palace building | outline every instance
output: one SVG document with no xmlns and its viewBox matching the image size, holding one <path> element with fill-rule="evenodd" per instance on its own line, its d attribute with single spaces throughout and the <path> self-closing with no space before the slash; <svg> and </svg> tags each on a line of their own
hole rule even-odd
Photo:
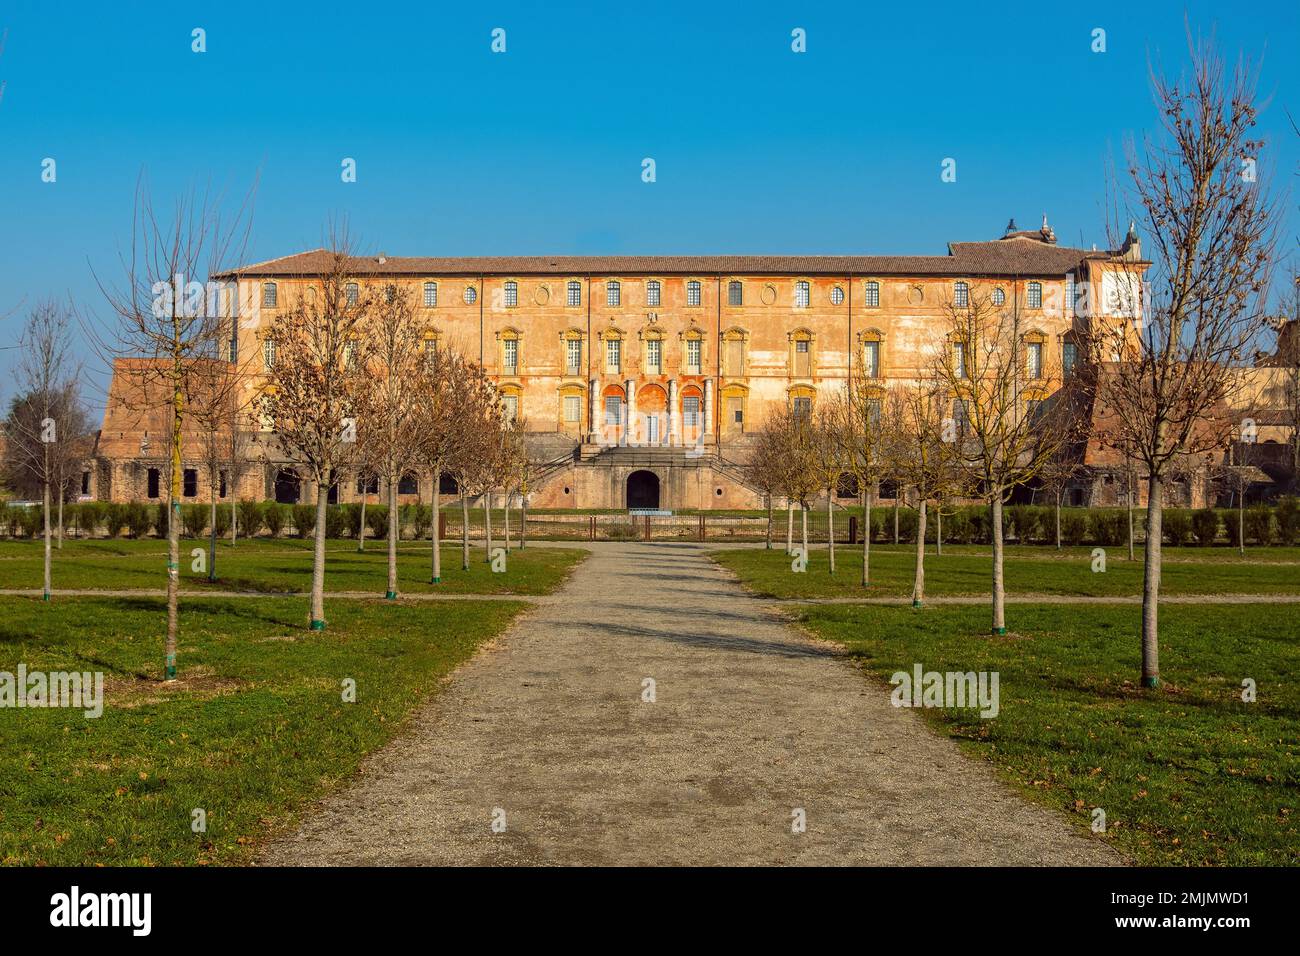
<svg viewBox="0 0 1300 956">
<path fill-rule="evenodd" d="M 776 408 L 807 410 L 861 379 L 885 392 L 890 383 L 918 378 L 948 327 L 950 307 L 976 295 L 1017 311 L 1023 331 L 1028 399 L 1049 397 L 1083 357 L 1078 338 L 1088 320 L 1121 320 L 1136 314 L 1128 290 L 1146 266 L 1134 234 L 1115 251 L 1060 246 L 1045 219 L 1040 230 L 1009 228 L 995 240 L 950 243 L 945 255 L 530 256 L 453 258 L 379 256 L 355 260 L 357 281 L 404 285 L 411 290 L 435 347 L 450 347 L 480 361 L 497 385 L 508 413 L 524 422 L 530 452 L 543 469 L 530 494 L 530 506 L 545 508 L 731 508 L 760 506 L 741 473 L 751 435 Z M 160 423 L 129 409 L 130 363 L 118 363 L 91 476 L 95 497 L 119 500 L 154 496 L 166 446 Z M 258 369 L 273 360 L 277 318 L 324 267 L 327 253 L 319 249 L 250 265 L 216 278 L 236 286 L 240 311 L 231 349 L 243 366 Z M 291 461 L 278 460 L 271 436 L 253 436 L 250 454 L 257 461 L 224 494 L 311 500 Z M 186 466 L 185 494 L 207 495 L 207 471 L 199 462 Z M 413 476 L 401 487 L 402 497 L 429 500 L 428 476 Z M 358 489 L 343 482 L 334 494 L 340 502 L 359 498 Z"/>
</svg>

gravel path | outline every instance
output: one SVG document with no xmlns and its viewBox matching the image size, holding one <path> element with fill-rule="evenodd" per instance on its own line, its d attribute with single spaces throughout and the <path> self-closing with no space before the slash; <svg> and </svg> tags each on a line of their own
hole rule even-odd
<svg viewBox="0 0 1300 956">
<path fill-rule="evenodd" d="M 532 606 L 505 635 L 463 667 L 392 745 L 368 759 L 355 783 L 308 811 L 302 828 L 266 848 L 267 864 L 1113 864 L 1123 862 L 1107 845 L 1084 836 L 1052 812 L 1030 805 L 910 713 L 889 706 L 888 691 L 775 616 L 771 603 L 747 596 L 695 546 L 629 543 L 602 547 L 577 569 L 559 596 Z M 807 832 L 791 833 L 795 807 L 806 812 Z M 656 702 L 642 702 L 643 679 L 654 678 Z M 504 814 L 505 832 L 492 832 L 493 813 Z"/>
</svg>

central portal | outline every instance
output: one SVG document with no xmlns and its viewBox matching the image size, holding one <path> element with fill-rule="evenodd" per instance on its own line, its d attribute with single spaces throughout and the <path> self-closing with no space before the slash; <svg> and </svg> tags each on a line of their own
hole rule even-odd
<svg viewBox="0 0 1300 956">
<path fill-rule="evenodd" d="M 626 490 L 626 500 L 628 509 L 658 509 L 660 505 L 660 485 L 658 476 L 653 471 L 639 470 L 630 474 L 627 479 Z"/>
</svg>

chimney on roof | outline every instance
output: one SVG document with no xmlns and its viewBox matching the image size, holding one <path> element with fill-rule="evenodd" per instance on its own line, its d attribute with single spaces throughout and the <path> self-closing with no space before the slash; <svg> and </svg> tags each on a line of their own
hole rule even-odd
<svg viewBox="0 0 1300 956">
<path fill-rule="evenodd" d="M 1131 260 L 1141 260 L 1141 252 L 1140 241 L 1136 231 L 1136 225 L 1134 221 L 1131 221 L 1128 231 L 1122 244 L 1120 250 L 1121 257 Z"/>
<path fill-rule="evenodd" d="M 1044 212 L 1040 231 L 1044 242 L 1055 244 L 1056 238 L 1054 231 L 1048 222 L 1047 214 Z"/>
<path fill-rule="evenodd" d="M 385 252 L 381 251 L 378 256 L 378 263 L 381 265 L 385 264 L 387 260 L 387 256 Z"/>
</svg>

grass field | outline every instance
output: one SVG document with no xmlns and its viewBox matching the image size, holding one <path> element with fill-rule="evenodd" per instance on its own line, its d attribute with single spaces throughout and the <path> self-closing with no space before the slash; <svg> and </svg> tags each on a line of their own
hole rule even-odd
<svg viewBox="0 0 1300 956">
<path fill-rule="evenodd" d="M 156 681 L 162 649 L 162 603 L 155 599 L 69 599 L 50 605 L 35 599 L 0 597 L 0 670 L 13 673 L 21 660 L 31 670 L 103 671 L 106 679 L 104 715 L 94 720 L 68 709 L 0 709 L 0 863 L 29 865 L 247 863 L 264 837 L 292 823 L 305 805 L 354 773 L 362 756 L 389 741 L 415 706 L 439 686 L 440 679 L 506 626 L 524 605 L 511 601 L 455 602 L 438 605 L 351 601 L 327 602 L 330 630 L 316 634 L 303 627 L 300 601 L 277 598 L 258 600 L 196 598 L 185 602 L 180 650 L 180 680 L 174 689 Z M 193 810 L 206 810 L 207 833 L 192 832 Z M 342 702 L 342 681 L 356 681 L 356 703 Z"/>
<path fill-rule="evenodd" d="M 534 546 L 510 551 L 505 573 L 492 573 L 482 546 L 471 547 L 471 570 L 461 571 L 461 548 L 445 541 L 442 546 L 442 583 L 431 585 L 431 543 L 405 540 L 399 548 L 398 569 L 399 592 L 421 593 L 547 594 L 556 588 L 586 553 L 580 550 Z M 262 538 L 242 541 L 232 548 L 227 540 L 217 543 L 217 582 L 209 583 L 207 573 L 192 570 L 192 549 L 207 549 L 207 541 L 182 540 L 181 585 L 185 591 L 242 590 L 270 593 L 292 593 L 309 591 L 312 563 L 311 540 Z M 155 539 L 66 540 L 62 550 L 54 552 L 52 576 L 54 589 L 160 589 L 165 587 L 166 542 Z M 385 542 L 369 542 L 362 553 L 351 540 L 327 541 L 326 591 L 373 591 L 381 595 L 386 590 L 387 558 Z M 42 580 L 42 541 L 0 541 L 0 589 L 40 588 Z"/>
<path fill-rule="evenodd" d="M 861 547 L 836 547 L 836 574 L 830 575 L 826 549 L 812 549 L 805 573 L 794 573 L 782 541 L 771 550 L 756 548 L 718 550 L 710 556 L 736 574 L 747 588 L 766 597 L 789 598 L 907 597 L 911 594 L 915 559 L 914 545 L 873 545 L 871 557 L 871 586 L 861 587 Z M 1168 595 L 1300 593 L 1300 548 L 1251 549 L 1243 559 L 1232 549 L 1165 548 L 1161 592 Z M 1141 547 L 1132 562 L 1127 560 L 1125 548 L 1107 548 L 1105 573 L 1094 573 L 1092 548 L 1055 549 L 1029 546 L 1008 548 L 1004 563 L 1007 593 L 1111 597 L 1141 594 L 1143 569 Z M 991 558 L 988 546 L 945 546 L 943 555 L 926 551 L 926 596 L 988 595 L 991 587 Z"/>
<path fill-rule="evenodd" d="M 884 679 L 919 662 L 927 670 L 998 671 L 1002 709 L 996 719 L 980 719 L 975 711 L 924 709 L 918 712 L 1037 801 L 1069 814 L 1080 827 L 1088 827 L 1094 806 L 1106 811 L 1107 837 L 1136 862 L 1151 865 L 1294 865 L 1300 861 L 1300 645 L 1293 618 L 1265 605 L 1167 607 L 1161 611 L 1161 664 L 1166 687 L 1156 694 L 1138 689 L 1137 609 L 1117 606 L 1019 606 L 1013 615 L 1014 636 L 989 638 L 986 608 L 950 607 L 919 610 L 881 606 L 821 605 L 800 608 L 802 624 L 815 634 L 842 644 L 864 668 Z M 1243 678 L 1257 681 L 1258 702 L 1241 701 Z M 881 682 L 877 692 L 887 695 L 893 688 Z"/>
</svg>

